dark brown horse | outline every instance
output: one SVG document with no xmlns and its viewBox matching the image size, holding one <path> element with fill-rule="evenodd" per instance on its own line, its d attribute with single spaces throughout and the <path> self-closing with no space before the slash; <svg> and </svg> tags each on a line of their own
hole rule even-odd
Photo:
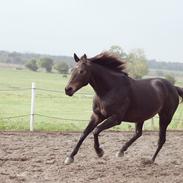
<svg viewBox="0 0 183 183">
<path fill-rule="evenodd" d="M 89 133 L 93 131 L 94 139 L 94 147 L 96 152 L 99 157 L 103 156 L 104 152 L 100 146 L 98 137 L 100 132 L 104 130 L 120 124 L 122 121 L 135 123 L 135 133 L 133 137 L 121 147 L 120 151 L 117 154 L 118 157 L 122 156 L 129 146 L 142 135 L 142 128 L 145 120 L 153 117 L 154 115 L 159 114 L 160 119 L 159 124 L 160 129 L 158 146 L 156 151 L 152 158 L 151 162 L 154 162 L 156 157 L 166 140 L 166 130 L 176 110 L 179 103 L 179 96 L 183 97 L 183 91 L 181 88 L 173 86 L 170 82 L 164 79 L 157 78 L 136 80 L 129 77 L 125 72 L 125 63 L 116 57 L 106 52 L 98 55 L 92 58 L 87 58 L 86 54 L 80 58 L 74 53 L 74 58 L 77 63 L 73 71 L 69 82 L 65 89 L 67 95 L 71 96 L 82 87 L 90 84 L 95 91 L 95 95 L 93 101 L 93 112 L 88 125 L 82 134 L 77 144 L 69 156 L 65 159 L 65 164 L 69 164 L 74 161 L 74 157 L 77 153 L 82 143 Z"/>
</svg>

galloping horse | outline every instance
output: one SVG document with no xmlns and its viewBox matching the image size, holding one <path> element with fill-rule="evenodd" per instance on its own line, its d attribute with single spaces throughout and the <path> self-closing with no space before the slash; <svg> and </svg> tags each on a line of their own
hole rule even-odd
<svg viewBox="0 0 183 183">
<path fill-rule="evenodd" d="M 130 140 L 123 145 L 117 155 L 119 157 L 123 156 L 125 151 L 127 150 L 130 145 L 142 135 L 143 122 L 157 114 L 159 115 L 159 128 L 160 128 L 158 145 L 157 149 L 152 158 L 151 162 L 154 162 L 156 157 L 166 140 L 166 131 L 169 124 L 170 123 L 179 103 L 179 96 L 183 98 L 183 89 L 172 85 L 169 81 L 160 78 L 146 79 L 142 79 L 138 80 L 130 78 L 125 71 L 125 62 L 121 60 L 117 57 L 107 52 L 104 52 L 92 58 L 88 58 L 85 54 L 80 58 L 74 53 L 74 59 L 76 64 L 72 72 L 71 77 L 65 89 L 65 93 L 70 96 L 71 96 L 82 87 L 90 84 L 95 91 L 95 95 L 93 101 L 93 111 L 89 123 L 83 132 L 77 144 L 69 156 L 65 159 L 65 164 L 69 164 L 74 161 L 74 157 L 77 153 L 82 143 L 89 133 L 93 131 L 94 139 L 94 148 L 99 158 L 102 157 L 104 153 L 103 149 L 100 146 L 98 137 L 100 132 L 106 129 L 108 129 L 116 125 L 120 125 L 122 121 L 135 123 L 135 134 Z"/>
</svg>

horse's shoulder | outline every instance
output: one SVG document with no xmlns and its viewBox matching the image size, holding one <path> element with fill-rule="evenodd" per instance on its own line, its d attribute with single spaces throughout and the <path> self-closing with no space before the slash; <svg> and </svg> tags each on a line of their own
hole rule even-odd
<svg viewBox="0 0 183 183">
<path fill-rule="evenodd" d="M 99 107 L 100 101 L 99 97 L 96 95 L 94 95 L 93 100 L 93 109 Z"/>
</svg>

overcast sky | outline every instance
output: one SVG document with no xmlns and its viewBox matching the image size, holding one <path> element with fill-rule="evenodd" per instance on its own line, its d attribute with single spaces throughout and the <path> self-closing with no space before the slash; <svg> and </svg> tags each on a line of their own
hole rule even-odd
<svg viewBox="0 0 183 183">
<path fill-rule="evenodd" d="M 86 53 L 88 56 L 92 56 L 110 48 L 111 45 L 120 45 L 125 51 L 129 51 L 134 48 L 143 48 L 148 58 L 166 61 L 174 61 L 183 62 L 183 0 L 0 0 L 0 50 L 43 53 L 62 55 L 73 55 L 73 52 L 80 54 Z"/>
</svg>

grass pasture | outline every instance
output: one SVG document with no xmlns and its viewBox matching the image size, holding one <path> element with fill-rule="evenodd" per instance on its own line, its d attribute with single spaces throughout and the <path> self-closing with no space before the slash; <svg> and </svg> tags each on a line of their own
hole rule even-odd
<svg viewBox="0 0 183 183">
<path fill-rule="evenodd" d="M 7 68 L 0 68 L 0 130 L 28 130 L 29 128 L 30 101 L 31 99 L 31 83 L 35 81 L 37 89 L 36 92 L 36 109 L 35 114 L 41 114 L 35 116 L 35 130 L 56 131 L 79 131 L 83 129 L 86 125 L 87 121 L 90 117 L 92 106 L 92 97 L 93 93 L 92 89 L 88 86 L 82 89 L 73 97 L 69 97 L 65 96 L 64 92 L 64 88 L 69 78 L 63 78 L 62 75 L 54 73 L 33 72 L 26 70 L 18 70 Z M 183 105 L 181 104 L 178 109 L 175 115 L 174 120 L 171 124 L 169 128 L 174 129 L 183 129 Z M 113 128 L 116 130 L 130 130 L 134 128 L 134 124 L 123 123 L 123 124 Z M 145 129 L 150 129 L 152 128 L 150 120 L 146 122 Z M 154 118 L 155 129 L 158 128 L 158 118 Z M 28 115 L 23 117 L 17 118 L 8 118 L 6 117 L 18 116 L 21 115 Z M 58 92 L 44 91 L 39 89 L 54 90 Z M 183 84 L 179 80 L 178 85 Z M 23 89 L 27 88 L 27 90 L 19 90 L 21 88 Z M 55 118 L 48 118 L 53 117 Z"/>
</svg>

